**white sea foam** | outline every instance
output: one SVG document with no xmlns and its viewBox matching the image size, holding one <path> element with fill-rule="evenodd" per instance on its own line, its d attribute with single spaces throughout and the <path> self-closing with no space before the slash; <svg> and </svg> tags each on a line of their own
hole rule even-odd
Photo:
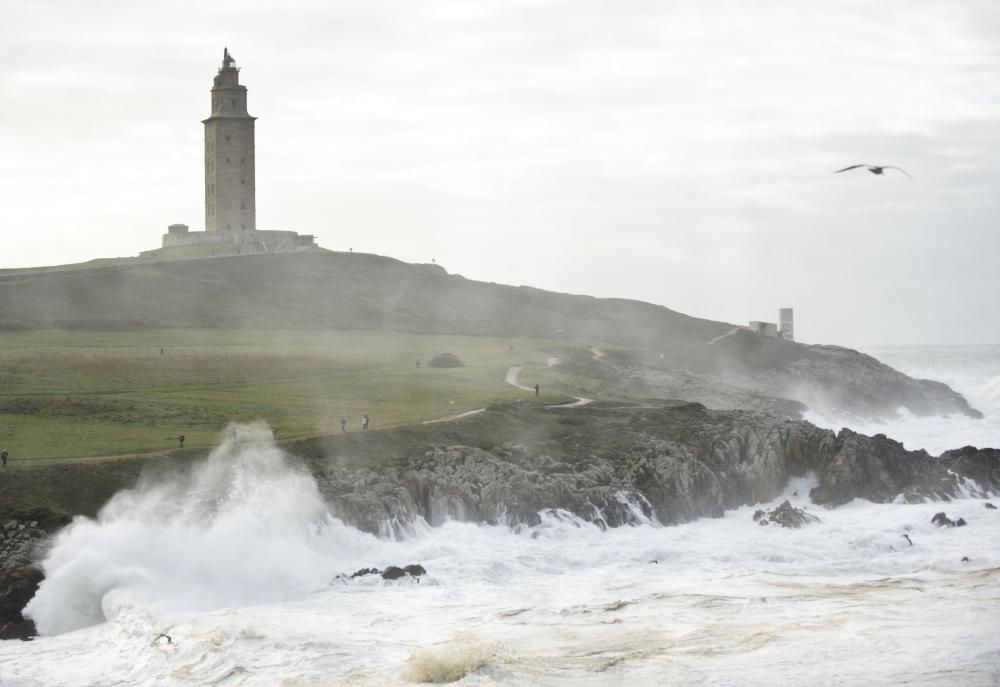
<svg viewBox="0 0 1000 687">
<path fill-rule="evenodd" d="M 0 684 L 30 684 L 251 685 L 398 684 L 405 681 L 456 678 L 459 684 L 565 685 L 662 684 L 665 675 L 675 684 L 771 685 L 777 675 L 790 685 L 835 681 L 841 684 L 991 684 L 1000 674 L 994 628 L 1000 613 L 1000 518 L 976 499 L 939 504 L 887 505 L 856 502 L 830 512 L 807 503 L 808 481 L 783 495 L 821 517 L 822 522 L 796 531 L 755 525 L 751 506 L 679 527 L 636 526 L 606 530 L 552 511 L 540 526 L 523 531 L 453 522 L 404 540 L 382 540 L 329 528 L 307 540 L 314 553 L 312 578 L 331 580 L 335 572 L 350 571 L 329 550 L 343 548 L 356 566 L 363 557 L 373 563 L 421 561 L 430 573 L 422 582 L 386 583 L 375 577 L 285 590 L 285 599 L 262 604 L 258 598 L 200 612 L 165 603 L 125 605 L 106 623 L 25 644 L 0 643 Z M 929 523 L 935 510 L 968 520 L 965 528 L 939 529 Z M 172 595 L 171 604 L 199 598 L 200 594 Z M 287 563 L 303 565 L 301 554 Z"/>
<path fill-rule="evenodd" d="M 226 433 L 226 440 L 200 465 L 189 471 L 142 482 L 138 488 L 118 493 L 93 521 L 80 517 L 59 534 L 44 565 L 46 580 L 26 611 L 43 634 L 56 634 L 105 621 L 127 608 L 201 610 L 280 599 L 323 583 L 324 578 L 314 571 L 329 563 L 323 551 L 312 544 L 327 513 L 312 476 L 289 465 L 283 452 L 273 445 L 267 427 L 243 426 Z"/>
<path fill-rule="evenodd" d="M 704 685 L 843 684 L 993 685 L 1000 682 L 1000 647 L 994 637 L 1000 614 L 1000 516 L 974 497 L 926 504 L 873 504 L 859 500 L 829 512 L 808 502 L 815 476 L 790 482 L 782 496 L 822 519 L 798 531 L 756 525 L 752 505 L 675 528 L 650 523 L 605 530 L 564 512 L 550 509 L 535 528 L 488 527 L 465 523 L 394 530 L 395 538 L 377 538 L 326 516 L 313 481 L 271 443 L 268 430 L 247 428 L 239 441 L 230 438 L 201 466 L 184 475 L 164 476 L 114 500 L 96 521 L 80 520 L 60 536 L 45 564 L 48 577 L 29 611 L 47 635 L 30 643 L 0 642 L 0 685 L 18 687 L 45 685 L 216 685 L 273 686 L 383 685 L 453 678 L 458 685 Z M 429 574 L 419 581 L 386 582 L 371 576 L 346 582 L 334 576 L 364 567 L 422 562 Z M 936 528 L 929 520 L 937 510 L 969 522 L 962 528 Z"/>
</svg>

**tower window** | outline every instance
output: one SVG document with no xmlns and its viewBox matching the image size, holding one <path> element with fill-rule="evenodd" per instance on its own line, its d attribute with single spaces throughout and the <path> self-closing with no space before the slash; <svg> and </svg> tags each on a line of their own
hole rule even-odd
<svg viewBox="0 0 1000 687">
<path fill-rule="evenodd" d="M 228 142 L 230 142 L 230 135 L 226 135 L 225 137 L 225 141 Z"/>
<path fill-rule="evenodd" d="M 226 163 L 229 164 L 231 160 L 230 159 L 228 156 L 226 159 Z"/>
</svg>

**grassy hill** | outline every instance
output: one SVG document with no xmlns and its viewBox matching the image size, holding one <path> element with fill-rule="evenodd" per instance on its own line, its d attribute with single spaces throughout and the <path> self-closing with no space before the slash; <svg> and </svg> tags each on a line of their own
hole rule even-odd
<svg viewBox="0 0 1000 687">
<path fill-rule="evenodd" d="M 716 408 L 751 407 L 793 417 L 803 401 L 814 407 L 826 397 L 835 407 L 878 416 L 906 404 L 914 413 L 968 411 L 965 400 L 943 385 L 911 379 L 869 357 L 847 349 L 797 344 L 745 333 L 724 337 L 732 325 L 695 318 L 644 302 L 573 295 L 468 280 L 433 265 L 412 265 L 381 256 L 315 250 L 292 253 L 193 258 L 155 262 L 126 260 L 0 272 L 0 444 L 10 449 L 16 461 L 136 454 L 168 450 L 182 433 L 190 446 L 209 446 L 229 421 L 266 420 L 284 437 L 304 437 L 339 431 L 339 418 L 347 415 L 353 428 L 365 412 L 378 427 L 415 423 L 526 395 L 503 382 L 508 366 L 525 366 L 523 384 L 541 383 L 546 392 L 609 399 L 673 398 L 699 401 Z M 447 370 L 414 367 L 445 351 L 458 355 L 468 366 Z M 554 356 L 563 362 L 554 368 L 546 363 Z"/>
<path fill-rule="evenodd" d="M 158 452 L 178 446 L 177 435 L 184 434 L 186 447 L 210 446 L 229 422 L 266 421 L 285 439 L 340 432 L 340 418 L 347 417 L 349 431 L 358 431 L 362 414 L 369 414 L 372 428 L 418 423 L 482 407 L 495 401 L 532 396 L 504 382 L 509 366 L 522 366 L 521 384 L 543 384 L 542 401 L 554 403 L 572 400 L 565 392 L 581 392 L 589 385 L 581 377 L 559 372 L 546 364 L 566 343 L 555 340 L 399 334 L 392 332 L 308 330 L 174 330 L 91 332 L 51 330 L 0 333 L 0 445 L 12 451 L 11 469 L 45 460 Z M 466 365 L 445 369 L 427 367 L 426 362 L 441 352 L 455 353 Z"/>
<path fill-rule="evenodd" d="M 72 271 L 18 271 L 0 275 L 0 330 L 48 329 L 121 330 L 177 328 L 326 329 L 376 330 L 426 334 L 452 334 L 478 336 L 604 339 L 626 345 L 699 345 L 727 331 L 731 325 L 686 316 L 669 309 L 637 301 L 593 298 L 468 280 L 432 265 L 414 265 L 375 255 L 317 250 L 297 253 L 234 256 L 139 264 L 118 264 Z"/>
</svg>

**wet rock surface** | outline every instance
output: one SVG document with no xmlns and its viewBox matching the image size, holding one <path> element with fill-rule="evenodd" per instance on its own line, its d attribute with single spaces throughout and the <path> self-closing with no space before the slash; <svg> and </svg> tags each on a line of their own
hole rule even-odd
<svg viewBox="0 0 1000 687">
<path fill-rule="evenodd" d="M 55 515 L 44 508 L 29 512 L 12 514 L 0 527 L 0 639 L 30 639 L 37 634 L 34 624 L 31 620 L 23 617 L 21 612 L 34 595 L 44 576 L 36 562 L 47 544 L 48 536 L 69 522 L 69 517 Z"/>
<path fill-rule="evenodd" d="M 369 568 L 362 568 L 348 576 L 343 575 L 337 576 L 342 579 L 356 579 L 360 577 L 371 576 L 379 576 L 386 580 L 395 580 L 407 577 L 411 577 L 416 578 L 425 575 L 428 571 L 420 564 L 409 564 L 403 567 L 395 566 L 388 566 L 383 571 L 373 567 Z"/>
<path fill-rule="evenodd" d="M 381 577 L 386 580 L 396 580 L 407 576 L 412 577 L 419 577 L 427 573 L 421 564 L 410 564 L 401 568 L 397 566 L 389 566 L 381 572 Z"/>
<path fill-rule="evenodd" d="M 368 531 L 390 534 L 421 517 L 433 526 L 451 520 L 535 526 L 543 509 L 561 509 L 600 526 L 624 526 L 655 520 L 665 525 L 722 515 L 725 510 L 775 499 L 791 478 L 813 472 L 820 483 L 809 493 L 813 504 L 837 506 L 859 497 L 877 502 L 947 499 L 972 492 L 985 496 L 1000 489 L 999 450 L 967 448 L 934 457 L 923 451 L 906 451 L 901 444 L 882 435 L 868 437 L 846 429 L 836 433 L 809 424 L 749 411 L 712 411 L 699 404 L 677 404 L 667 407 L 594 407 L 553 411 L 506 403 L 479 415 L 500 436 L 522 436 L 517 443 L 507 442 L 487 448 L 478 435 L 479 444 L 434 444 L 387 459 L 379 465 L 360 465 L 330 449 L 330 460 L 317 471 L 320 488 L 335 515 Z M 469 438 L 468 432 L 455 432 L 455 439 Z"/>
<path fill-rule="evenodd" d="M 937 512 L 932 518 L 931 523 L 939 527 L 959 527 L 966 526 L 967 524 L 963 517 L 956 520 L 952 520 L 947 516 L 945 512 Z"/>
<path fill-rule="evenodd" d="M 796 529 L 808 524 L 819 522 L 819 518 L 805 511 L 804 509 L 792 506 L 790 502 L 786 500 L 776 508 L 769 511 L 757 510 L 753 516 L 753 520 L 763 526 L 772 524 L 783 527 Z"/>
</svg>

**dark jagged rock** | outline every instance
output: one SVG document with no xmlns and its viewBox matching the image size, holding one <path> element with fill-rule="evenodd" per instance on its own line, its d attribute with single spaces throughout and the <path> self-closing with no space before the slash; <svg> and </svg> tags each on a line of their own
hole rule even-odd
<svg viewBox="0 0 1000 687">
<path fill-rule="evenodd" d="M 967 524 L 963 517 L 956 520 L 952 520 L 943 512 L 937 512 L 932 518 L 931 523 L 939 527 L 945 526 L 950 527 L 959 527 L 964 526 Z"/>
<path fill-rule="evenodd" d="M 41 570 L 32 564 L 0 572 L 0 639 L 30 639 L 37 634 L 33 621 L 23 617 L 22 612 L 27 603 L 32 599 L 44 577 Z"/>
<path fill-rule="evenodd" d="M 362 568 L 350 575 L 350 579 L 354 579 L 360 577 L 370 575 L 381 575 L 382 571 L 376 568 Z"/>
<path fill-rule="evenodd" d="M 355 579 L 361 577 L 373 575 L 377 575 L 387 580 L 395 580 L 406 576 L 415 577 L 419 577 L 426 574 L 426 569 L 420 564 L 410 564 L 402 567 L 396 566 L 389 566 L 383 570 L 378 569 L 373 567 L 360 569 L 349 576 L 339 575 L 338 578 L 343 579 Z"/>
<path fill-rule="evenodd" d="M 1000 449 L 994 448 L 985 448 L 981 449 L 971 446 L 965 447 L 944 452 L 940 458 L 950 469 L 980 485 L 1000 485 Z"/>
<path fill-rule="evenodd" d="M 22 612 L 27 603 L 32 599 L 44 577 L 42 570 L 35 563 L 50 534 L 69 522 L 69 517 L 55 514 L 43 507 L 29 511 L 14 513 L 0 528 L 0 639 L 29 639 L 37 635 L 34 622 L 23 617 Z"/>
<path fill-rule="evenodd" d="M 986 509 L 989 509 L 996 510 L 996 506 L 989 502 L 986 502 L 984 505 Z"/>
<path fill-rule="evenodd" d="M 1000 486 L 1000 450 L 969 447 L 943 453 L 940 457 L 932 457 L 924 451 L 906 451 L 902 444 L 881 434 L 869 437 L 844 428 L 837 436 L 831 456 L 819 467 L 820 485 L 809 494 L 813 501 L 827 505 L 841 505 L 855 498 L 862 498 L 877 502 L 887 502 L 902 494 L 907 501 L 945 500 L 959 496 L 963 490 L 973 489 L 983 495 L 996 491 Z"/>
<path fill-rule="evenodd" d="M 769 512 L 759 510 L 754 513 L 753 519 L 761 525 L 767 525 L 771 523 L 788 528 L 799 528 L 805 525 L 821 521 L 818 517 L 810 514 L 802 509 L 793 506 L 787 500 Z"/>
<path fill-rule="evenodd" d="M 418 564 L 410 564 L 403 567 L 403 571 L 407 574 L 413 577 L 418 577 L 426 574 L 426 569 L 422 565 Z"/>
<path fill-rule="evenodd" d="M 321 490 L 335 515 L 363 529 L 383 534 L 421 518 L 434 526 L 452 520 L 531 526 L 541 524 L 540 513 L 567 513 L 605 528 L 650 521 L 671 525 L 702 517 L 719 517 L 728 509 L 774 500 L 783 490 L 789 478 L 815 472 L 819 482 L 809 495 L 814 504 L 834 506 L 859 498 L 875 501 L 949 499 L 977 490 L 984 495 L 1000 490 L 1000 472 L 993 467 L 997 452 L 992 449 L 965 449 L 935 457 L 923 451 L 910 451 L 882 434 L 871 438 L 846 429 L 837 434 L 801 421 L 791 421 L 748 411 L 712 411 L 698 404 L 669 404 L 659 407 L 593 407 L 554 412 L 527 404 L 499 404 L 459 425 L 440 428 L 450 438 L 475 442 L 443 444 L 439 438 L 415 450 L 364 462 L 339 457 L 335 438 L 310 450 L 331 457 L 317 474 Z M 488 445 L 490 437 L 518 437 L 517 444 Z"/>
<path fill-rule="evenodd" d="M 427 573 L 421 564 L 411 564 L 402 568 L 395 566 L 388 566 L 381 574 L 382 578 L 386 580 L 396 580 L 407 576 L 418 577 Z"/>
<path fill-rule="evenodd" d="M 840 505 L 856 498 L 861 498 L 878 502 L 890 501 L 913 485 L 933 485 L 938 473 L 933 460 L 925 451 L 913 452 L 905 450 L 902 444 L 881 434 L 868 437 L 844 428 L 837 436 L 831 451 L 830 459 L 822 467 L 820 473 L 820 484 L 810 492 L 810 496 L 815 502 L 832 505 Z M 942 484 L 940 492 L 947 492 L 947 486 Z"/>
</svg>

